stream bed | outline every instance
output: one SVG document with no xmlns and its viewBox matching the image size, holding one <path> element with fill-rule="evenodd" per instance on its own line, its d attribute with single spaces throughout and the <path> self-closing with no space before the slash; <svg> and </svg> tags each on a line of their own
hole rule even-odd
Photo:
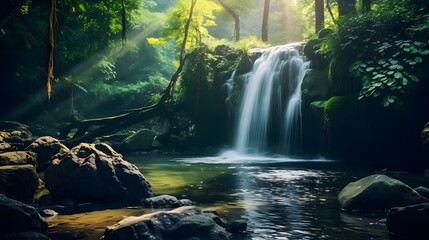
<svg viewBox="0 0 429 240">
<path fill-rule="evenodd" d="M 370 213 L 348 213 L 340 210 L 337 195 L 342 188 L 350 182 L 375 173 L 371 170 L 341 165 L 335 162 L 323 160 L 296 160 L 283 158 L 243 157 L 237 159 L 228 156 L 211 158 L 181 158 L 173 156 L 154 156 L 133 154 L 124 158 L 136 164 L 151 184 L 157 195 L 164 194 L 174 195 L 178 198 L 188 198 L 197 202 L 197 206 L 215 208 L 225 220 L 245 219 L 248 224 L 247 232 L 234 239 L 287 239 L 291 240 L 316 239 L 350 239 L 354 240 L 389 239 L 386 226 L 383 220 L 387 212 Z M 128 216 L 141 215 L 155 210 L 134 206 L 123 208 L 108 208 L 101 210 L 68 215 L 62 215 L 48 219 L 49 225 L 48 235 L 53 239 L 99 239 L 103 234 L 105 227 L 113 224 Z M 391 177 L 399 178 L 412 187 L 429 184 L 428 179 L 421 175 L 405 174 Z"/>
</svg>

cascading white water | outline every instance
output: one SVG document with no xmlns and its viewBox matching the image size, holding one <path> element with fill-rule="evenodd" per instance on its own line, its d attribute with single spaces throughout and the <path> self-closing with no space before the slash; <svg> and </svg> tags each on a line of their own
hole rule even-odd
<svg viewBox="0 0 429 240">
<path fill-rule="evenodd" d="M 288 155 L 292 152 L 293 141 L 297 138 L 296 133 L 301 131 L 296 129 L 297 125 L 300 129 L 301 114 L 300 105 L 301 93 L 300 89 L 302 80 L 305 72 L 309 64 L 304 62 L 297 49 L 300 44 L 290 44 L 288 45 L 278 46 L 266 49 L 260 57 L 255 61 L 252 71 L 246 75 L 244 91 L 241 101 L 241 105 L 235 141 L 235 150 L 240 153 L 244 154 L 255 153 L 264 153 L 272 149 L 273 145 L 277 145 L 277 149 L 281 148 L 281 153 Z"/>
</svg>

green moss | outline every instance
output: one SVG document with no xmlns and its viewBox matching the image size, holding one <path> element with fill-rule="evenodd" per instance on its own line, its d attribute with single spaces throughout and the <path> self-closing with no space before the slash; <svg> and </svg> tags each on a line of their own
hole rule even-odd
<svg viewBox="0 0 429 240">
<path fill-rule="evenodd" d="M 322 40 L 320 39 L 310 39 L 305 45 L 303 49 L 305 56 L 311 60 L 313 60 L 317 58 L 318 56 L 316 52 L 316 51 L 320 49 L 320 46 L 319 46 L 322 42 Z"/>
<path fill-rule="evenodd" d="M 325 106 L 325 114 L 329 114 L 334 112 L 338 112 L 349 109 L 349 107 L 352 102 L 352 98 L 349 96 L 335 96 L 326 101 Z"/>
<path fill-rule="evenodd" d="M 323 28 L 325 29 L 320 30 L 318 34 L 318 38 L 321 39 L 322 39 L 331 34 L 335 32 L 332 29 L 328 28 Z"/>
</svg>

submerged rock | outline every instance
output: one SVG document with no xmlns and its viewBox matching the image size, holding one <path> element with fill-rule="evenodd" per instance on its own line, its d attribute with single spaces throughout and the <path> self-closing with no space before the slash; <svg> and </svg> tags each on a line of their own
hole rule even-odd
<svg viewBox="0 0 429 240">
<path fill-rule="evenodd" d="M 194 239 L 219 240 L 225 240 L 230 239 L 226 230 L 217 224 L 209 217 L 204 214 L 199 208 L 192 206 L 185 207 L 181 207 L 170 211 L 162 211 L 144 215 L 137 217 L 128 217 L 116 224 L 106 228 L 103 239 L 108 240 L 164 240 L 173 239 L 177 240 Z"/>
<path fill-rule="evenodd" d="M 399 180 L 391 178 L 387 176 L 379 174 L 375 174 L 350 183 L 339 193 L 338 198 L 342 209 L 349 210 L 386 210 L 394 207 L 398 207 L 415 204 L 426 202 L 427 200 L 410 187 Z"/>
<path fill-rule="evenodd" d="M 196 204 L 192 201 L 188 199 L 182 199 L 178 200 L 176 197 L 168 195 L 161 195 L 159 196 L 153 197 L 145 199 L 143 203 L 146 207 L 157 208 L 175 208 L 183 206 L 188 206 Z"/>
<path fill-rule="evenodd" d="M 156 135 L 157 134 L 153 131 L 148 129 L 142 129 L 124 140 L 121 146 L 121 148 L 127 151 L 146 151 L 151 149 L 153 141 Z"/>
<path fill-rule="evenodd" d="M 105 144 L 90 144 L 83 143 L 73 148 L 60 158 L 52 160 L 52 164 L 48 167 L 45 173 L 45 185 L 52 195 L 56 198 L 70 198 L 78 201 L 101 202 L 112 202 L 116 201 L 127 202 L 140 202 L 146 198 L 153 196 L 153 191 L 151 186 L 136 166 L 124 160 L 121 155 L 116 152 L 109 146 Z"/>
<path fill-rule="evenodd" d="M 0 166 L 9 165 L 21 165 L 30 164 L 34 166 L 36 165 L 36 162 L 37 154 L 32 152 L 26 151 L 13 151 L 15 152 L 10 152 L 0 153 Z"/>
<path fill-rule="evenodd" d="M 1 221 L 0 228 L 0 239 L 6 239 L 1 237 L 9 234 L 23 232 L 35 232 L 46 233 L 47 229 L 47 222 L 42 218 L 34 207 L 12 199 L 0 194 L 0 217 Z"/>
<path fill-rule="evenodd" d="M 387 216 L 387 226 L 390 234 L 396 239 L 427 239 L 428 237 L 427 227 L 429 226 L 429 203 L 421 203 L 423 204 L 412 205 L 410 206 L 391 208 Z"/>
<path fill-rule="evenodd" d="M 39 177 L 35 171 L 35 167 L 31 165 L 12 165 L 8 166 L 0 166 L 0 193 L 17 200 L 28 203 L 32 202 L 37 189 L 39 185 Z"/>
<path fill-rule="evenodd" d="M 66 153 L 70 150 L 58 140 L 52 137 L 48 136 L 44 136 L 37 139 L 26 148 L 27 151 L 29 151 L 33 152 L 37 154 L 37 170 L 40 171 L 44 171 L 48 167 L 51 162 L 51 160 L 55 155 L 60 154 L 64 154 Z"/>
</svg>

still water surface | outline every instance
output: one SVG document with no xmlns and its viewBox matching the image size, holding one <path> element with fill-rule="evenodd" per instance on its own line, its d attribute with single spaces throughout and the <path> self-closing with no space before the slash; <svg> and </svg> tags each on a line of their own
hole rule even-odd
<svg viewBox="0 0 429 240">
<path fill-rule="evenodd" d="M 320 239 L 348 239 L 352 240 L 389 239 L 386 227 L 382 220 L 386 215 L 385 211 L 373 214 L 347 213 L 340 210 L 337 196 L 340 190 L 348 183 L 373 173 L 373 170 L 358 169 L 328 161 L 305 161 L 280 158 L 234 158 L 229 156 L 212 158 L 182 158 L 162 156 L 130 155 L 125 159 L 137 165 L 152 185 L 157 195 L 168 194 L 181 198 L 188 198 L 197 202 L 200 207 L 216 208 L 226 220 L 245 219 L 248 223 L 248 231 L 235 239 L 287 239 L 291 240 Z M 134 208 L 109 209 L 78 214 L 59 216 L 49 220 L 50 227 L 48 235 L 53 239 L 98 239 L 102 236 L 105 226 L 114 224 L 127 216 L 144 214 L 153 210 L 138 207 Z M 416 185 L 421 184 L 419 176 L 408 175 L 402 180 L 416 188 L 406 180 L 413 179 Z"/>
</svg>

